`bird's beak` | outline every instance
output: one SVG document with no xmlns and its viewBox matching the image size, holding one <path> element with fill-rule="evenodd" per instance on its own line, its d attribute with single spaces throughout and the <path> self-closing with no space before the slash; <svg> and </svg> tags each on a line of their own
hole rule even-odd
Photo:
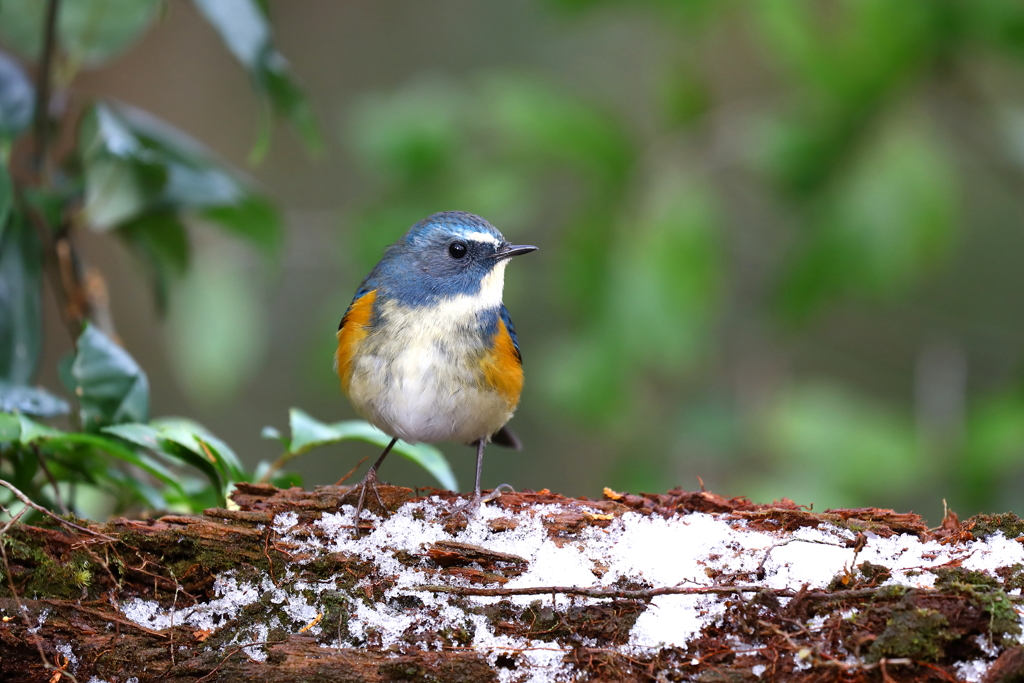
<svg viewBox="0 0 1024 683">
<path fill-rule="evenodd" d="M 493 257 L 500 260 L 532 252 L 538 249 L 538 247 L 530 245 L 504 245 L 498 249 L 498 250 Z"/>
</svg>

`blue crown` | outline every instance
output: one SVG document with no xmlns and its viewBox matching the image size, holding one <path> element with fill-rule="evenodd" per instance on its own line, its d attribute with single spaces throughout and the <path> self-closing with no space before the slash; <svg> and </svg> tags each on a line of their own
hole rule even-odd
<svg viewBox="0 0 1024 683">
<path fill-rule="evenodd" d="M 418 222 L 409 229 L 400 241 L 414 247 L 422 246 L 431 243 L 439 237 L 444 238 L 468 235 L 474 233 L 483 233 L 490 234 L 500 243 L 505 243 L 505 239 L 500 232 L 484 219 L 474 214 L 461 211 L 449 211 L 436 213 Z"/>
</svg>

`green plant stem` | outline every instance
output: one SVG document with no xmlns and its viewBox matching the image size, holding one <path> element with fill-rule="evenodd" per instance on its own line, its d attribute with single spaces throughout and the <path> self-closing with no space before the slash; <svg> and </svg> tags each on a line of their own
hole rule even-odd
<svg viewBox="0 0 1024 683">
<path fill-rule="evenodd" d="M 286 451 L 276 460 L 271 464 L 265 473 L 256 483 L 261 484 L 269 483 L 274 474 L 286 465 L 291 460 L 300 455 L 306 451 L 294 452 Z"/>
</svg>

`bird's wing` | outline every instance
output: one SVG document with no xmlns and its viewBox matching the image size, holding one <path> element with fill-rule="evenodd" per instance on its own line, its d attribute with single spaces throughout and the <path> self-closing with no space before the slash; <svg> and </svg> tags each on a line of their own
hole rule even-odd
<svg viewBox="0 0 1024 683">
<path fill-rule="evenodd" d="M 511 342 L 514 353 L 515 362 L 521 367 L 522 359 L 517 337 L 513 323 L 506 307 L 502 305 L 499 312 L 500 318 Z M 522 450 L 521 442 L 514 432 L 505 425 L 491 437 L 492 443 L 517 450 Z M 519 370 L 515 374 L 519 377 L 517 390 L 521 385 L 522 372 Z M 515 397 L 518 401 L 518 389 Z"/>
<path fill-rule="evenodd" d="M 515 351 L 515 355 L 521 366 L 522 359 L 517 337 L 513 323 L 506 307 L 502 303 L 500 310 L 500 317 L 510 337 Z"/>
<path fill-rule="evenodd" d="M 346 311 L 339 325 L 337 336 L 338 344 L 335 356 L 335 369 L 341 381 L 343 389 L 347 391 L 347 387 L 352 373 L 352 362 L 359 344 L 367 334 L 372 325 L 377 289 L 371 289 L 365 284 L 359 288 L 352 302 Z"/>
</svg>

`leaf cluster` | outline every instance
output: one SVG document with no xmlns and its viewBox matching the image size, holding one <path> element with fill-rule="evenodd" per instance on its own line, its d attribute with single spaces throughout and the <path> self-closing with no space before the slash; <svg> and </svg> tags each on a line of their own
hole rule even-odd
<svg viewBox="0 0 1024 683">
<path fill-rule="evenodd" d="M 264 464 L 259 476 L 247 471 L 231 448 L 195 421 L 179 418 L 151 419 L 148 377 L 117 338 L 101 272 L 89 266 L 76 247 L 76 234 L 84 230 L 113 236 L 141 259 L 159 310 L 167 309 L 171 287 L 191 266 L 195 225 L 210 224 L 272 256 L 282 244 L 282 224 L 276 205 L 244 175 L 220 162 L 202 143 L 147 112 L 106 98 L 82 96 L 74 87 L 76 74 L 102 66 L 131 48 L 170 8 L 164 0 L 0 0 L 0 40 L 22 59 L 36 62 L 36 83 L 14 55 L 0 50 L 0 475 L 43 506 L 96 513 L 137 509 L 192 511 L 225 503 L 234 483 L 262 477 L 284 485 L 298 480 Z M 258 0 L 193 0 L 195 6 L 249 76 L 263 112 L 252 158 L 264 157 L 276 118 L 290 122 L 311 154 L 321 151 L 320 132 L 303 89 L 275 45 L 266 5 Z M 72 402 L 34 384 L 43 348 L 43 280 L 48 276 L 75 350 L 61 361 L 58 373 Z M 321 444 L 354 437 L 378 443 L 384 436 L 364 423 L 324 426 L 297 412 L 293 416 L 293 437 L 284 441 L 288 460 Z M 455 486 L 447 465 L 435 449 L 405 446 L 398 450 L 419 461 L 444 482 Z M 37 421 L 60 418 L 72 428 L 63 430 Z M 71 146 L 50 142 L 71 139 Z"/>
</svg>

